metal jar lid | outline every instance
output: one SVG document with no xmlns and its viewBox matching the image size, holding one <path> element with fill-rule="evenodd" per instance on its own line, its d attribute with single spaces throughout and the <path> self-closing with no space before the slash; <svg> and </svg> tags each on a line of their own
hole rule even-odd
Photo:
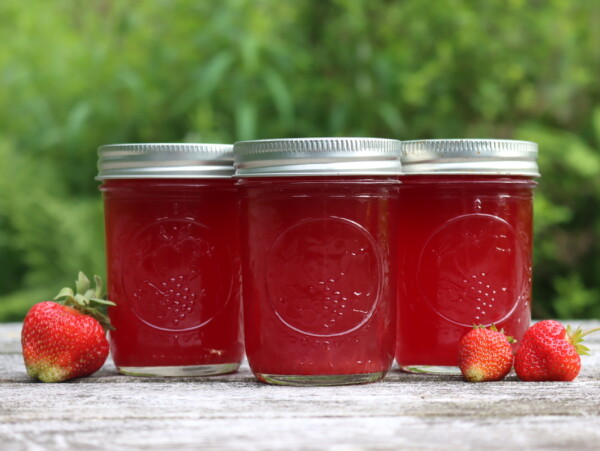
<svg viewBox="0 0 600 451">
<path fill-rule="evenodd" d="M 233 146 L 225 144 L 193 144 L 150 143 L 146 144 L 121 144 L 105 145 L 98 148 L 98 172 L 97 180 L 118 179 L 177 178 L 229 178 L 234 174 L 233 161 Z"/>
<path fill-rule="evenodd" d="M 480 139 L 440 139 L 435 140 L 403 141 L 402 146 L 401 158 L 404 174 L 472 174 L 495 175 L 516 175 L 536 177 L 540 176 L 537 163 L 538 145 L 534 142 L 514 140 Z"/>
<path fill-rule="evenodd" d="M 391 139 L 373 138 L 295 138 L 291 139 L 276 139 L 235 142 L 234 153 L 236 176 L 243 177 L 311 176 L 342 175 L 396 175 L 401 172 L 400 155 L 400 141 Z"/>
</svg>

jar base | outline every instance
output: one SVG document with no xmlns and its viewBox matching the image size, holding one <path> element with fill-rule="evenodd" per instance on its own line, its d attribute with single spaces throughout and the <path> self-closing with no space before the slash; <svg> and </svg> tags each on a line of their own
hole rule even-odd
<svg viewBox="0 0 600 451">
<path fill-rule="evenodd" d="M 276 375 L 272 374 L 254 373 L 258 380 L 265 383 L 275 385 L 300 386 L 326 386 L 349 385 L 364 384 L 376 382 L 384 378 L 387 372 L 378 372 L 374 373 L 353 374 L 345 375 Z"/>
<path fill-rule="evenodd" d="M 420 365 L 400 365 L 399 367 L 401 371 L 408 373 L 416 374 L 437 375 L 452 375 L 459 376 L 462 374 L 459 367 L 455 366 L 442 366 Z"/>
<path fill-rule="evenodd" d="M 129 367 L 117 366 L 117 371 L 125 375 L 145 377 L 177 377 L 200 376 L 209 376 L 229 373 L 237 371 L 240 365 L 239 363 L 226 363 L 224 364 L 203 365 L 181 366 L 158 366 L 136 367 Z"/>
</svg>

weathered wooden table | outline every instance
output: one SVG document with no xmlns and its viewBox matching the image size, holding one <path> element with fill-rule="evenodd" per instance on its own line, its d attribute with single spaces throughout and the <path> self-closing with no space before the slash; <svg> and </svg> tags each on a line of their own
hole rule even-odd
<svg viewBox="0 0 600 451">
<path fill-rule="evenodd" d="M 588 339 L 593 355 L 582 359 L 584 367 L 579 377 L 572 383 L 525 383 L 512 376 L 499 383 L 470 384 L 449 376 L 415 376 L 393 370 L 383 382 L 361 386 L 300 388 L 263 385 L 255 381 L 247 366 L 234 375 L 203 378 L 135 378 L 118 375 L 110 362 L 94 376 L 60 384 L 33 383 L 25 373 L 20 352 L 20 324 L 0 325 L 0 450 L 93 449 L 127 450 L 136 449 L 267 449 L 280 450 L 320 449 L 341 450 L 376 449 L 500 449 L 535 448 L 600 449 L 600 333 Z M 600 322 L 585 322 L 584 328 L 599 327 Z"/>
</svg>

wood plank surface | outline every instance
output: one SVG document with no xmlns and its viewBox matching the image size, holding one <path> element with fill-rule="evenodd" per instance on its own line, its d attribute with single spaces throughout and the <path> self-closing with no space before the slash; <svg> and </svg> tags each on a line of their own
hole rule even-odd
<svg viewBox="0 0 600 451">
<path fill-rule="evenodd" d="M 600 449 L 600 334 L 588 337 L 593 356 L 583 358 L 583 369 L 579 377 L 572 383 L 523 383 L 512 374 L 504 382 L 477 384 L 464 383 L 459 377 L 411 375 L 393 369 L 382 382 L 368 385 L 339 387 L 289 387 L 269 386 L 256 382 L 246 364 L 237 374 L 202 378 L 137 378 L 118 375 L 110 362 L 94 376 L 60 384 L 44 384 L 31 381 L 26 375 L 20 353 L 20 324 L 0 324 L 0 450 L 58 450 L 207 449 L 326 450 L 343 451 L 370 449 L 541 449 Z M 600 322 L 583 322 L 584 328 L 599 327 Z"/>
</svg>

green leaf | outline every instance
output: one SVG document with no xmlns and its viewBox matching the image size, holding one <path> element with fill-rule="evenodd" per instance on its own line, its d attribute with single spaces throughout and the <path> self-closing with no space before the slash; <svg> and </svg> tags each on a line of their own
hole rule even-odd
<svg viewBox="0 0 600 451">
<path fill-rule="evenodd" d="M 596 145 L 598 147 L 600 147 L 600 107 L 596 107 L 593 112 L 592 117 L 592 124 L 595 137 Z"/>
<path fill-rule="evenodd" d="M 283 76 L 275 71 L 268 71 L 265 75 L 265 82 L 271 96 L 272 101 L 274 103 L 282 121 L 289 121 L 293 115 L 293 99 L 291 95 L 290 90 Z"/>
<path fill-rule="evenodd" d="M 235 112 L 236 124 L 236 132 L 238 140 L 248 140 L 256 137 L 255 130 L 256 132 L 256 107 L 248 101 L 240 103 Z"/>
<path fill-rule="evenodd" d="M 59 292 L 54 298 L 55 300 L 64 297 L 72 297 L 75 295 L 74 294 L 73 290 L 69 287 L 63 287 Z"/>
<path fill-rule="evenodd" d="M 94 275 L 95 285 L 95 289 L 93 295 L 94 298 L 99 299 L 97 298 L 102 298 L 104 294 L 103 291 L 103 285 L 102 280 L 99 275 Z"/>
<path fill-rule="evenodd" d="M 82 295 L 87 292 L 90 288 L 90 281 L 84 273 L 80 271 L 78 275 L 78 278 L 76 282 L 76 293 Z"/>
<path fill-rule="evenodd" d="M 111 301 L 92 297 L 89 300 L 99 304 L 110 306 L 114 306 L 116 305 L 115 303 Z"/>
<path fill-rule="evenodd" d="M 74 297 L 78 305 L 84 306 L 88 304 L 89 304 L 89 300 L 83 295 L 78 293 Z"/>
</svg>

